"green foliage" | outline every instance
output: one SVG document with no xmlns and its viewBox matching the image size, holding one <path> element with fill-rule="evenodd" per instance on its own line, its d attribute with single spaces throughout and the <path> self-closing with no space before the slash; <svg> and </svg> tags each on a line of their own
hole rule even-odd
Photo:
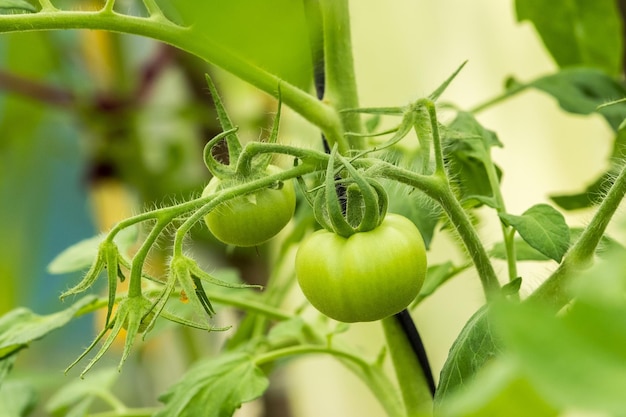
<svg viewBox="0 0 626 417">
<path fill-rule="evenodd" d="M 614 1 L 516 0 L 517 19 L 532 22 L 559 69 L 524 83 L 509 76 L 502 94 L 469 111 L 439 101 L 465 64 L 453 72 L 433 92 L 406 105 L 359 108 L 353 64 L 349 9 L 347 0 L 198 2 L 186 0 L 103 1 L 99 10 L 84 11 L 82 2 L 0 0 L 3 72 L 0 79 L 13 94 L 1 98 L 0 193 L 0 228 L 7 243 L 0 253 L 0 275 L 7 278 L 0 306 L 14 305 L 12 285 L 28 282 L 30 254 L 45 242 L 38 218 L 47 200 L 46 164 L 55 154 L 41 144 L 51 135 L 52 105 L 78 120 L 73 139 L 83 138 L 91 175 L 133 188 L 143 209 L 100 235 L 80 241 L 54 257 L 47 270 L 57 275 L 87 270 L 83 279 L 60 295 L 64 298 L 91 290 L 102 275 L 108 281 L 103 299 L 88 295 L 55 314 L 39 315 L 22 306 L 0 316 L 0 409 L 9 417 L 27 415 L 37 402 L 37 385 L 15 372 L 17 353 L 82 315 L 97 311 L 102 314 L 94 340 L 68 369 L 98 347 L 78 380 L 48 382 L 56 388 L 44 407 L 54 417 L 83 417 L 97 412 L 107 416 L 231 416 L 244 403 L 266 395 L 272 373 L 292 358 L 315 354 L 330 355 L 361 380 L 390 417 L 431 416 L 433 383 L 419 335 L 395 319 L 410 316 L 408 311 L 384 319 L 386 345 L 374 361 L 359 352 L 345 323 L 339 325 L 304 302 L 294 307 L 289 298 L 297 289 L 291 250 L 306 247 L 311 264 L 307 283 L 333 311 L 340 303 L 366 300 L 365 316 L 389 300 L 381 300 L 394 277 L 405 275 L 414 290 L 416 270 L 383 270 L 374 292 L 360 278 L 347 297 L 328 289 L 357 263 L 341 257 L 326 271 L 328 284 L 320 284 L 319 264 L 336 256 L 326 244 L 306 246 L 303 238 L 320 225 L 338 234 L 354 237 L 377 230 L 387 211 L 404 215 L 420 228 L 428 250 L 445 233 L 452 232 L 463 259 L 446 258 L 430 266 L 418 295 L 398 290 L 402 303 L 413 311 L 459 273 L 479 279 L 487 302 L 468 320 L 450 349 L 434 394 L 434 413 L 443 417 L 480 416 L 556 416 L 571 409 L 624 416 L 623 388 L 626 384 L 626 315 L 623 242 L 606 237 L 607 228 L 626 192 L 626 171 L 622 162 L 626 140 L 626 90 L 622 78 L 622 18 Z M 551 199 L 564 210 L 598 207 L 586 227 L 569 227 L 562 213 L 550 204 L 531 204 L 520 216 L 507 211 L 500 182 L 507 168 L 496 164 L 491 152 L 507 143 L 477 116 L 480 111 L 530 88 L 552 96 L 563 112 L 600 116 L 612 130 L 613 140 L 606 170 L 580 192 L 555 192 Z M 281 234 L 249 251 L 218 246 L 201 226 L 202 219 L 250 200 L 261 191 L 280 189 L 290 181 L 299 183 L 296 214 L 281 219 Z M 160 396 L 161 404 L 152 408 L 133 408 L 140 399 L 115 370 L 93 368 L 109 354 L 120 356 L 118 371 L 140 346 L 136 340 L 149 334 L 155 341 L 176 338 L 186 373 Z M 230 79 L 191 55 L 233 74 L 278 100 L 278 113 L 267 140 L 248 140 L 249 131 L 270 124 L 262 117 L 235 125 L 228 112 L 239 96 Z M 82 73 L 72 64 L 82 43 L 42 33 L 54 29 L 94 29 L 86 44 L 108 45 L 102 61 L 81 60 Z M 305 131 L 278 131 L 282 104 L 298 114 L 325 138 L 314 146 L 304 140 Z M 517 268 L 518 261 L 548 261 L 545 281 L 537 290 Z M 354 259 L 370 261 L 394 246 L 378 240 L 356 251 Z M 151 44 L 121 34 L 139 35 L 170 44 L 152 57 Z M 482 236 L 482 219 L 498 222 L 502 237 Z M 221 187 L 201 192 L 210 175 L 201 168 L 203 159 L 211 174 L 225 180 Z M 248 216 L 242 237 L 261 227 L 262 217 Z M 221 272 L 236 267 L 247 279 L 218 280 Z M 133 366 L 142 367 L 162 345 L 153 344 L 148 349 Z M 210 330 L 230 330 L 227 343 L 217 343 Z M 378 130 L 387 117 L 401 118 L 391 128 Z M 156 78 L 166 83 L 177 77 L 183 80 L 160 91 Z M 19 200 L 16 196 L 34 187 L 40 195 Z M 273 113 L 275 103 L 268 99 L 258 113 Z M 172 138 L 164 139 L 162 129 L 173 120 Z M 409 244 L 407 259 L 418 256 L 416 243 Z M 493 260 L 506 260 L 506 280 L 499 267 Z M 363 123 L 360 114 L 374 115 Z M 281 167 L 265 171 L 268 163 Z M 497 242 L 487 251 L 485 242 Z"/>
<path fill-rule="evenodd" d="M 222 354 L 218 358 L 206 360 L 198 363 L 186 373 L 183 379 L 174 385 L 160 399 L 165 403 L 165 407 L 157 413 L 155 417 L 188 417 L 201 415 L 209 417 L 224 417 L 229 416 L 244 403 L 259 397 L 266 389 L 269 383 L 265 375 L 248 354 L 239 352 L 234 352 L 227 354 Z"/>
<path fill-rule="evenodd" d="M 570 232 L 563 215 L 551 206 L 546 204 L 538 204 L 528 209 L 520 216 L 513 215 L 505 213 L 500 213 L 500 218 L 509 225 L 513 226 L 523 239 L 532 247 L 544 255 L 559 262 L 569 247 L 570 239 Z"/>
<path fill-rule="evenodd" d="M 27 347 L 30 343 L 67 324 L 76 314 L 81 309 L 96 301 L 94 296 L 86 296 L 76 302 L 71 306 L 64 310 L 48 315 L 38 315 L 25 308 L 18 308 L 0 317 L 0 360 L 4 360 L 22 349 Z"/>
<path fill-rule="evenodd" d="M 622 23 L 619 18 L 618 5 L 614 0 L 599 0 L 590 2 L 585 0 L 556 0 L 548 2 L 537 0 L 516 0 L 515 4 L 518 21 L 528 20 L 532 22 L 548 50 L 560 67 L 582 66 L 599 68 L 612 75 L 618 74 L 621 70 L 621 64 L 623 43 L 622 38 Z"/>
</svg>

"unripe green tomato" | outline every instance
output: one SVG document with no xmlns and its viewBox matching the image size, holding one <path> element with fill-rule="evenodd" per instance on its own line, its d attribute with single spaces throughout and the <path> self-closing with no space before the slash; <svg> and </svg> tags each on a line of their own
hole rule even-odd
<svg viewBox="0 0 626 417">
<path fill-rule="evenodd" d="M 297 279 L 304 294 L 311 304 L 321 312 L 336 320 L 344 322 L 365 322 L 379 320 L 402 311 L 415 299 L 424 281 L 427 263 L 425 246 L 419 230 L 411 221 L 400 215 L 388 214 L 380 225 L 371 231 L 356 233 L 347 238 L 325 230 L 316 231 L 301 244 L 297 252 L 295 264 Z"/>
<path fill-rule="evenodd" d="M 296 200 L 294 188 L 290 180 L 284 183 L 280 189 L 266 188 L 250 194 L 234 198 L 218 205 L 204 217 L 205 222 L 212 234 L 223 243 L 243 247 L 255 246 L 265 242 L 280 232 L 287 224 L 293 216 L 295 210 Z M 204 189 L 202 196 L 207 196 L 216 192 L 220 189 L 221 179 L 214 177 Z M 280 168 L 270 165 L 267 169 L 267 174 L 271 175 L 280 172 Z"/>
</svg>

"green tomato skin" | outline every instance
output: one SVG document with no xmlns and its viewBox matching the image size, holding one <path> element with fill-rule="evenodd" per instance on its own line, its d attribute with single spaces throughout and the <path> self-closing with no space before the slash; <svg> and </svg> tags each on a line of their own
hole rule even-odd
<svg viewBox="0 0 626 417">
<path fill-rule="evenodd" d="M 293 216 L 295 210 L 296 200 L 295 191 L 292 183 L 288 181 L 283 183 L 282 188 L 278 189 L 267 188 L 248 195 L 240 196 L 220 204 L 205 216 L 204 220 L 211 233 L 220 241 L 227 244 L 243 247 L 249 247 L 261 244 L 278 234 L 288 223 Z M 214 176 L 205 188 L 202 194 L 203 197 L 214 193 L 219 190 L 222 181 Z M 268 175 L 273 174 L 281 169 L 271 165 L 268 168 Z"/>
<path fill-rule="evenodd" d="M 297 252 L 295 264 L 297 279 L 304 294 L 311 304 L 321 312 L 334 319 L 343 322 L 368 322 L 382 319 L 402 311 L 415 299 L 424 281 L 427 263 L 424 242 L 418 229 L 411 221 L 400 215 L 388 214 L 379 227 L 370 231 L 358 233 L 346 238 L 325 230 L 316 231 L 301 244 Z"/>
</svg>

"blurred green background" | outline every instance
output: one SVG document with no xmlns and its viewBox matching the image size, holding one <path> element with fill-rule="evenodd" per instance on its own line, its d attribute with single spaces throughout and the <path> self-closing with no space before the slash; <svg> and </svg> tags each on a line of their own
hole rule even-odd
<svg viewBox="0 0 626 417">
<path fill-rule="evenodd" d="M 218 79 L 232 117 L 241 125 L 244 137 L 258 139 L 277 103 L 233 77 L 169 47 L 135 37 L 100 32 L 70 31 L 0 35 L 0 268 L 0 314 L 21 305 L 43 314 L 64 308 L 57 296 L 80 276 L 51 276 L 45 267 L 63 248 L 105 229 L 127 214 L 196 194 L 209 179 L 201 160 L 201 147 L 218 129 L 203 79 L 207 70 Z M 467 109 L 501 93 L 506 76 L 529 80 L 557 69 L 530 25 L 516 23 L 512 2 L 487 0 L 461 1 L 455 0 L 382 2 L 367 0 L 350 2 L 356 73 L 361 106 L 401 106 L 431 91 L 463 61 L 470 61 L 442 98 Z M 530 90 L 479 116 L 484 125 L 497 132 L 505 147 L 494 151 L 494 159 L 504 170 L 503 191 L 509 213 L 520 213 L 534 203 L 546 202 L 549 193 L 579 190 L 606 168 L 606 156 L 610 153 L 611 133 L 599 118 L 563 114 L 552 98 Z M 284 0 L 288 19 L 271 10 L 248 14 L 253 20 L 237 20 L 236 8 L 226 9 L 214 33 L 234 42 L 231 46 L 303 87 L 310 84 L 310 64 L 296 16 L 300 12 Z M 285 382 L 294 416 L 383 416 L 383 412 L 359 382 L 332 359 L 314 358 L 296 361 L 276 377 Z M 470 314 L 483 302 L 479 281 L 469 272 L 449 283 L 417 310 L 416 319 L 436 374 L 442 365 L 449 347 Z M 18 359 L 20 375 L 49 370 L 51 382 L 62 378 L 62 370 L 93 337 L 95 326 L 89 316 L 47 337 Z M 184 367 L 184 360 L 176 357 L 181 342 L 170 341 L 141 356 L 141 361 L 171 359 L 172 372 L 150 373 L 151 387 L 142 387 L 147 402 L 155 402 L 154 394 L 174 381 Z M 230 252 L 198 233 L 223 264 L 237 267 L 248 277 L 263 277 L 268 267 L 248 252 Z M 281 137 L 284 142 L 315 143 L 318 134 L 299 117 L 285 109 Z M 350 330 L 365 351 L 377 352 L 383 341 L 377 324 L 357 324 Z M 438 234 L 433 243 L 430 263 L 447 260 L 456 247 L 447 235 Z M 537 285 L 546 267 L 524 264 L 525 291 Z M 498 223 L 491 213 L 483 219 L 480 232 L 488 243 L 499 236 Z M 590 212 L 568 214 L 569 225 L 583 224 Z M 191 343 L 214 345 L 202 336 Z M 255 413 L 252 405 L 241 413 Z M 49 390 L 50 381 L 41 381 Z"/>
</svg>

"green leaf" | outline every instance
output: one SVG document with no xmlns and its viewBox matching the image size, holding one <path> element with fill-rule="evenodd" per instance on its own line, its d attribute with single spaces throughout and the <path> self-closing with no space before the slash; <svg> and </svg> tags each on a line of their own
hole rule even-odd
<svg viewBox="0 0 626 417">
<path fill-rule="evenodd" d="M 2 383 L 11 371 L 16 358 L 17 358 L 17 355 L 13 355 L 6 358 L 0 360 L 0 385 L 1 387 Z"/>
<path fill-rule="evenodd" d="M 37 396 L 35 391 L 32 386 L 24 382 L 16 381 L 8 381 L 0 386 L 0 410 L 2 410 L 2 417 L 24 417 L 30 414 L 30 413 L 35 406 L 37 401 Z"/>
<path fill-rule="evenodd" d="M 18 308 L 11 311 L 0 317 L 0 359 L 3 359 L 28 346 L 29 343 L 42 337 L 50 332 L 67 324 L 74 316 L 77 311 L 95 301 L 96 297 L 92 296 L 88 296 L 81 299 L 68 308 L 59 312 L 47 315 L 38 315 L 25 308 Z"/>
<path fill-rule="evenodd" d="M 267 388 L 269 383 L 267 378 L 248 354 L 237 352 L 230 352 L 198 363 L 187 372 L 182 379 L 169 389 L 160 399 L 165 403 L 165 407 L 157 413 L 154 417 L 223 417 L 230 416 L 244 403 L 260 397 Z"/>
<path fill-rule="evenodd" d="M 561 317 L 557 317 L 552 310 L 538 305 L 514 305 L 504 304 L 495 306 L 492 317 L 496 331 L 502 338 L 507 350 L 518 362 L 531 382 L 544 397 L 561 408 L 576 409 L 604 413 L 615 416 L 623 416 L 626 405 L 623 389 L 626 385 L 626 320 L 626 307 L 623 302 L 619 305 L 594 305 L 578 301 Z"/>
<path fill-rule="evenodd" d="M 517 237 L 514 240 L 516 259 L 518 261 L 547 261 L 551 259 L 532 247 L 524 239 Z M 493 258 L 505 260 L 507 259 L 506 248 L 503 242 L 497 242 L 489 253 Z"/>
<path fill-rule="evenodd" d="M 54 394 L 47 402 L 45 408 L 48 413 L 60 416 L 85 416 L 94 400 L 98 398 L 99 393 L 107 393 L 120 375 L 116 368 L 109 368 L 95 371 L 85 378 L 77 378 L 71 382 L 65 385 Z"/>
<path fill-rule="evenodd" d="M 79 271 L 86 269 L 94 262 L 98 254 L 99 246 L 106 236 L 105 234 L 101 234 L 80 241 L 64 250 L 53 259 L 49 264 L 47 269 L 50 274 L 62 274 Z M 138 227 L 129 227 L 120 231 L 114 239 L 118 247 L 121 254 L 126 254 L 131 247 L 136 242 L 138 235 Z"/>
<path fill-rule="evenodd" d="M 3 14 L 7 12 L 18 13 L 36 13 L 37 9 L 26 0 L 0 0 L 0 14 Z"/>
<path fill-rule="evenodd" d="M 426 277 L 423 285 L 418 295 L 411 305 L 411 309 L 416 306 L 427 297 L 431 295 L 442 285 L 458 273 L 464 269 L 462 268 L 456 268 L 452 262 L 449 261 L 444 263 L 428 267 Z"/>
<path fill-rule="evenodd" d="M 312 85 L 313 72 L 311 44 L 317 44 L 315 39 L 309 41 L 310 34 L 322 33 L 311 26 L 316 22 L 305 20 L 305 11 L 302 3 L 289 0 L 272 0 L 260 2 L 256 0 L 207 1 L 187 0 L 175 0 L 170 2 L 161 2 L 165 8 L 173 8 L 183 24 L 191 26 L 189 35 L 215 43 L 221 48 L 274 74 L 280 78 L 306 90 Z"/>
<path fill-rule="evenodd" d="M 536 388 L 532 386 L 515 363 L 507 358 L 499 357 L 479 372 L 476 377 L 466 388 L 454 394 L 443 403 L 435 414 L 439 417 L 483 417 L 487 416 L 494 417 L 555 417 L 559 415 L 558 411 L 542 397 Z"/>
<path fill-rule="evenodd" d="M 439 384 L 435 396 L 435 404 L 439 405 L 453 393 L 468 385 L 478 371 L 497 355 L 501 352 L 501 344 L 498 338 L 493 333 L 489 318 L 487 306 L 483 306 L 470 318 L 451 347 L 448 357 L 441 371 Z"/>
<path fill-rule="evenodd" d="M 550 196 L 551 200 L 555 202 L 559 206 L 566 210 L 573 210 L 587 208 L 597 204 L 600 202 L 604 193 L 609 187 L 614 179 L 614 175 L 610 172 L 605 172 L 596 180 L 579 193 L 555 195 Z"/>
<path fill-rule="evenodd" d="M 620 99 L 626 96 L 626 88 L 616 79 L 599 70 L 591 68 L 566 68 L 557 73 L 541 77 L 527 84 L 526 87 L 536 88 L 554 97 L 562 109 L 568 112 L 585 115 L 597 112 L 605 118 L 615 132 L 618 128 L 626 117 L 626 103 L 620 103 L 605 107 L 598 107 L 609 101 Z"/>
<path fill-rule="evenodd" d="M 537 204 L 526 211 L 520 216 L 513 215 L 506 213 L 500 213 L 500 218 L 506 223 L 514 227 L 522 238 L 532 247 L 555 261 L 560 262 L 563 256 L 569 247 L 570 241 L 570 234 L 569 229 L 562 214 L 551 206 L 546 204 Z"/>
<path fill-rule="evenodd" d="M 449 164 L 450 173 L 460 192 L 460 199 L 467 203 L 474 202 L 479 204 L 493 196 L 486 169 L 486 164 L 490 164 L 489 149 L 494 146 L 503 146 L 494 132 L 483 127 L 474 117 L 471 113 L 459 112 L 456 117 L 445 130 L 444 137 L 445 142 L 444 157 Z M 500 171 L 496 166 L 496 172 L 498 177 L 502 176 Z"/>
<path fill-rule="evenodd" d="M 515 4 L 518 21 L 528 20 L 532 22 L 540 36 L 544 44 L 559 66 L 563 67 L 576 65 L 599 68 L 612 75 L 620 74 L 623 48 L 620 15 L 617 4 L 614 0 L 554 0 L 550 1 L 536 0 L 516 0 Z"/>
</svg>

